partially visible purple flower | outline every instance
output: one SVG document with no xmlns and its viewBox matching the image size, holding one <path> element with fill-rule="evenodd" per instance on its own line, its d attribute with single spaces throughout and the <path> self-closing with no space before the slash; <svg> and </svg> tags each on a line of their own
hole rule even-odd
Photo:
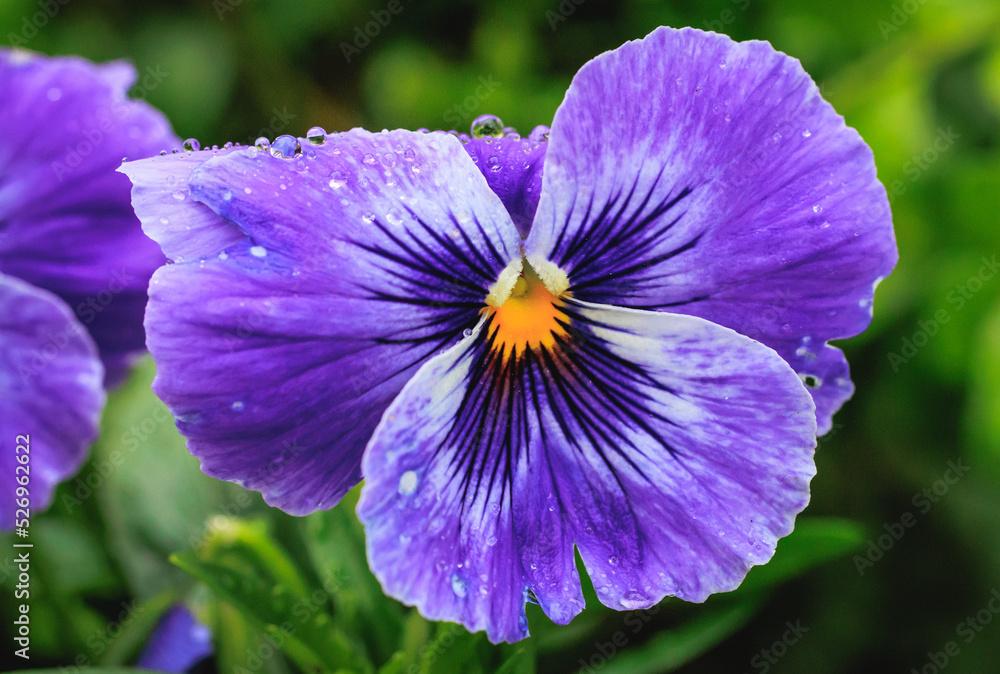
<svg viewBox="0 0 1000 674">
<path fill-rule="evenodd" d="M 31 436 L 30 495 L 33 512 L 47 507 L 55 484 L 77 471 L 96 432 L 105 385 L 114 385 L 126 375 L 131 358 L 144 348 L 143 316 L 148 278 L 164 257 L 144 235 L 130 205 L 128 181 L 114 171 L 124 158 L 143 158 L 179 144 L 164 117 L 144 102 L 130 101 L 126 92 L 136 77 L 132 67 L 123 63 L 97 65 L 75 57 L 52 58 L 20 50 L 0 49 L 0 221 L 0 303 L 5 338 L 0 343 L 0 429 L 8 446 L 21 433 Z M 15 487 L 13 456 L 5 451 L 0 467 L 4 479 L 0 492 L 0 528 L 13 527 Z"/>
<path fill-rule="evenodd" d="M 136 664 L 140 668 L 161 672 L 182 673 L 191 671 L 203 661 L 214 654 L 211 630 L 203 624 L 183 605 L 177 605 L 168 610 L 161 618 Z"/>
<path fill-rule="evenodd" d="M 824 100 L 797 62 L 761 42 L 740 43 L 702 31 L 662 29 L 586 63 L 576 76 L 548 132 L 539 128 L 527 140 L 501 130 L 498 120 L 478 119 L 471 138 L 400 131 L 334 133 L 318 146 L 286 135 L 269 151 L 200 152 L 127 163 L 136 213 L 173 263 L 155 272 L 146 319 L 149 347 L 159 367 L 154 389 L 166 401 L 206 473 L 262 491 L 268 502 L 296 515 L 331 506 L 363 476 L 366 480 L 358 510 L 366 529 L 369 563 L 388 593 L 434 619 L 457 621 L 500 642 L 526 637 L 525 602 L 537 602 L 554 622 L 567 623 L 584 607 L 574 553 L 578 550 L 603 604 L 621 610 L 647 608 L 669 594 L 694 602 L 738 586 L 752 565 L 765 563 L 808 501 L 816 437 L 853 390 L 843 353 L 826 342 L 858 334 L 870 323 L 874 285 L 895 265 L 896 251 L 888 203 L 867 145 Z"/>
</svg>

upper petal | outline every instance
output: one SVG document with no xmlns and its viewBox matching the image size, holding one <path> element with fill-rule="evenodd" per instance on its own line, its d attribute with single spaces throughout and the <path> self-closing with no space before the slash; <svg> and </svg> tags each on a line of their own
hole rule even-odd
<svg viewBox="0 0 1000 674">
<path fill-rule="evenodd" d="M 130 355 L 143 348 L 142 320 L 149 277 L 163 259 L 156 246 L 143 235 L 129 201 L 129 180 L 115 172 L 123 157 L 144 158 L 179 144 L 164 117 L 145 102 L 128 100 L 127 91 L 136 78 L 134 69 L 126 63 L 99 65 L 74 57 L 50 58 L 17 50 L 0 49 L 0 124 L 5 132 L 0 139 L 0 270 L 62 296 L 94 337 L 106 366 L 109 381 L 117 381 L 124 375 Z"/>
<path fill-rule="evenodd" d="M 491 188 L 501 199 L 521 235 L 527 236 L 536 211 L 541 193 L 542 179 L 545 154 L 548 145 L 547 128 L 541 127 L 529 136 L 523 138 L 517 132 L 505 133 L 498 137 L 468 138 L 462 135 L 464 148 L 486 178 Z"/>
<path fill-rule="evenodd" d="M 105 397 L 102 382 L 104 371 L 94 343 L 66 305 L 57 296 L 0 273 L 0 432 L 8 445 L 0 458 L 0 474 L 4 477 L 0 491 L 0 528 L 9 530 L 15 527 L 16 487 L 24 486 L 29 495 L 31 512 L 48 508 L 56 484 L 76 472 L 85 459 L 87 449 L 96 436 Z M 27 475 L 24 485 L 16 479 Z"/>
<path fill-rule="evenodd" d="M 766 562 L 808 501 L 808 483 L 814 472 L 815 421 L 812 401 L 789 366 L 774 351 L 733 331 L 696 317 L 609 307 L 568 300 L 559 309 L 566 332 L 547 345 L 504 358 L 496 348 L 497 331 L 490 317 L 476 334 L 424 365 L 386 412 L 364 456 L 366 480 L 357 512 L 366 528 L 370 565 L 390 595 L 418 607 L 427 618 L 459 621 L 472 630 L 485 629 L 493 642 L 526 637 L 525 600 L 536 600 L 554 621 L 565 624 L 584 606 L 572 550 L 578 548 L 603 604 L 618 609 L 646 608 L 669 594 L 693 601 L 736 588 L 752 565 Z"/>
<path fill-rule="evenodd" d="M 891 271 L 897 256 L 886 192 L 877 180 L 872 153 L 855 131 L 845 125 L 798 63 L 763 42 L 736 43 L 724 36 L 695 30 L 660 28 L 645 38 L 598 57 L 579 70 L 553 123 L 545 165 L 542 197 L 526 246 L 528 254 L 548 259 L 566 270 L 574 296 L 590 301 L 692 314 L 735 329 L 776 349 L 801 373 L 813 375 L 821 430 L 829 429 L 830 416 L 850 394 L 850 382 L 831 373 L 847 374 L 842 357 L 825 342 L 861 333 L 870 321 L 874 285 Z M 812 357 L 795 357 L 803 347 Z"/>
<path fill-rule="evenodd" d="M 268 502 L 298 515 L 331 506 L 360 479 L 361 452 L 386 406 L 425 359 L 455 343 L 475 325 L 492 283 L 519 254 L 519 237 L 501 203 L 453 136 L 404 132 L 373 134 L 359 130 L 337 135 L 293 158 L 279 158 L 251 149 L 208 158 L 202 153 L 178 162 L 174 185 L 186 185 L 179 200 L 165 184 L 174 171 L 154 169 L 160 158 L 125 166 L 135 181 L 145 227 L 175 255 L 182 251 L 187 261 L 162 267 L 152 279 L 146 322 L 149 348 L 159 366 L 154 388 L 178 418 L 178 426 L 207 473 L 262 491 Z"/>
</svg>

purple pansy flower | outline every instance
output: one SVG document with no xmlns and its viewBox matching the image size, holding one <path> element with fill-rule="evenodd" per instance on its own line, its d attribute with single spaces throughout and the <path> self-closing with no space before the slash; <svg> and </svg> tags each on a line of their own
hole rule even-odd
<svg viewBox="0 0 1000 674">
<path fill-rule="evenodd" d="M 648 607 L 670 594 L 693 602 L 736 587 L 752 565 L 766 562 L 808 501 L 816 438 L 852 391 L 845 359 L 828 341 L 860 333 L 870 322 L 874 284 L 894 267 L 896 251 L 885 189 L 877 182 L 871 151 L 823 99 L 799 63 L 762 42 L 737 43 L 714 33 L 663 28 L 588 62 L 577 74 L 548 134 L 538 128 L 527 139 L 504 131 L 496 119 L 478 120 L 465 144 L 451 134 L 355 131 L 309 139 L 280 138 L 269 148 L 192 153 L 125 164 L 144 229 L 174 262 L 154 274 L 146 320 L 149 347 L 159 365 L 155 390 L 167 402 L 205 472 L 261 491 L 268 502 L 296 515 L 330 507 L 364 475 L 359 515 L 367 531 L 369 563 L 388 593 L 435 619 L 458 621 L 498 642 L 526 637 L 525 601 L 535 601 L 556 623 L 567 623 L 584 605 L 573 549 L 578 550 L 603 604 L 620 610 Z"/>
<path fill-rule="evenodd" d="M 121 63 L 96 65 L 79 58 L 50 58 L 20 50 L 0 49 L 0 127 L 5 131 L 0 141 L 0 390 L 0 432 L 7 449 L 19 435 L 28 435 L 29 477 L 19 484 L 16 478 L 24 475 L 12 450 L 4 450 L 0 464 L 4 484 L 0 492 L 0 527 L 14 527 L 16 488 L 27 489 L 34 511 L 48 506 L 55 484 L 77 471 L 96 433 L 104 397 L 103 384 L 114 384 L 125 375 L 131 357 L 145 346 L 142 322 L 149 276 L 163 261 L 162 253 L 144 236 L 129 203 L 129 181 L 115 172 L 124 157 L 143 158 L 177 143 L 165 118 L 145 103 L 129 101 L 126 92 L 136 76 L 131 66 Z"/>
<path fill-rule="evenodd" d="M 138 668 L 164 672 L 173 672 L 180 673 L 193 671 L 208 658 L 214 654 L 211 630 L 197 619 L 184 605 L 174 605 L 160 619 L 136 664 Z"/>
</svg>

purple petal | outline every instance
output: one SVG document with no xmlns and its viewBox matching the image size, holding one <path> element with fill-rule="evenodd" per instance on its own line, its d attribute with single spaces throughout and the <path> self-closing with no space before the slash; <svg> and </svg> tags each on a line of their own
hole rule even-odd
<svg viewBox="0 0 1000 674">
<path fill-rule="evenodd" d="M 795 355 L 803 347 L 846 376 L 846 362 L 826 341 L 858 334 L 869 325 L 874 285 L 893 269 L 897 255 L 885 189 L 877 180 L 871 150 L 822 97 L 799 63 L 763 42 L 736 43 L 725 36 L 688 29 L 659 28 L 647 37 L 595 58 L 578 72 L 553 122 L 540 204 L 526 247 L 529 254 L 547 258 L 567 271 L 574 296 L 588 301 L 692 314 L 729 327 L 771 346 L 804 374 L 819 375 Z M 817 378 L 815 389 L 821 431 L 830 429 L 830 415 L 850 396 L 851 385 L 829 376 Z"/>
<path fill-rule="evenodd" d="M 208 627 L 198 621 L 184 605 L 177 605 L 167 611 L 161 618 L 136 664 L 139 668 L 164 672 L 182 673 L 193 669 L 198 663 L 214 654 L 211 632 Z"/>
<path fill-rule="evenodd" d="M 105 398 L 102 382 L 104 372 L 93 341 L 65 304 L 55 295 L 0 273 L 0 433 L 7 448 L 0 458 L 0 474 L 4 479 L 0 491 L 0 528 L 10 531 L 24 514 L 15 515 L 16 488 L 26 486 L 30 495 L 30 509 L 33 514 L 48 507 L 56 484 L 75 473 L 83 462 L 90 443 L 95 439 Z M 18 460 L 16 455 L 29 456 L 27 470 Z M 15 453 L 15 444 L 27 446 L 27 451 Z M 28 485 L 20 485 L 17 479 L 26 474 Z"/>
<path fill-rule="evenodd" d="M 160 268 L 152 279 L 146 321 L 149 348 L 159 366 L 154 388 L 178 418 L 178 426 L 207 473 L 263 492 L 268 502 L 296 515 L 330 507 L 360 479 L 360 456 L 383 411 L 423 361 L 454 344 L 476 324 L 491 286 L 505 267 L 519 256 L 519 238 L 502 204 L 453 137 L 443 134 L 353 132 L 329 136 L 324 144 L 288 160 L 249 150 L 202 160 L 203 153 L 167 166 L 158 158 L 127 165 L 124 170 L 135 180 L 143 225 L 175 257 L 181 252 L 188 261 Z M 188 185 L 179 201 L 165 185 L 174 172 L 173 185 Z"/>
<path fill-rule="evenodd" d="M 466 150 L 486 178 L 491 188 L 500 198 L 522 236 L 527 235 L 536 212 L 541 191 L 544 159 L 548 143 L 546 137 L 528 138 L 514 133 L 498 137 L 472 138 L 463 142 Z"/>
<path fill-rule="evenodd" d="M 109 384 L 122 379 L 132 356 L 144 348 L 142 321 L 149 276 L 164 261 L 156 246 L 143 235 L 130 205 L 128 179 L 114 172 L 124 157 L 141 158 L 178 144 L 165 118 L 145 102 L 128 100 L 127 91 L 136 78 L 135 69 L 124 63 L 97 65 L 72 57 L 49 58 L 16 50 L 0 49 L 0 85 L 5 93 L 0 101 L 0 118 L 5 132 L 0 140 L 0 270 L 55 293 L 65 300 L 94 337 L 106 366 Z"/>
<path fill-rule="evenodd" d="M 551 346 L 499 357 L 493 314 L 475 335 L 424 365 L 388 409 L 368 448 L 363 466 L 367 478 L 357 511 L 366 528 L 369 562 L 387 592 L 432 619 L 458 621 L 472 630 L 486 630 L 491 642 L 516 640 L 528 635 L 523 602 L 533 597 L 555 622 L 567 623 L 583 606 L 573 547 L 578 548 L 603 604 L 621 610 L 647 608 L 670 594 L 693 602 L 738 586 L 752 565 L 766 562 L 808 501 L 816 431 L 814 405 L 795 373 L 774 351 L 729 329 L 696 317 L 600 306 L 569 299 L 558 309 L 567 332 Z"/>
</svg>

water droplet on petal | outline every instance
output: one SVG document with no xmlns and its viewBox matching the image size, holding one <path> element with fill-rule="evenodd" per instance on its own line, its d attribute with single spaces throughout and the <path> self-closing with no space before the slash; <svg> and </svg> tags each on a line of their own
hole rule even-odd
<svg viewBox="0 0 1000 674">
<path fill-rule="evenodd" d="M 639 591 L 634 590 L 627 592 L 620 598 L 619 602 L 625 609 L 634 610 L 642 608 L 649 603 L 649 599 Z"/>
<path fill-rule="evenodd" d="M 772 137 L 772 139 L 776 142 L 780 141 L 782 139 L 782 135 L 780 132 L 776 132 Z"/>
<path fill-rule="evenodd" d="M 381 161 L 382 165 L 388 168 L 392 168 L 396 162 L 396 158 L 394 153 L 388 152 L 382 155 Z"/>
<path fill-rule="evenodd" d="M 270 152 L 273 157 L 280 158 L 291 158 L 301 154 L 302 150 L 301 146 L 297 138 L 293 136 L 285 134 L 275 139 L 270 148 Z"/>
<path fill-rule="evenodd" d="M 181 191 L 177 190 L 173 192 L 173 197 L 174 199 L 179 201 L 183 201 L 186 199 L 186 195 Z"/>
<path fill-rule="evenodd" d="M 608 558 L 608 562 L 610 566 L 615 566 L 617 565 L 619 560 L 618 560 L 617 556 L 612 555 Z"/>
<path fill-rule="evenodd" d="M 398 493 L 404 496 L 409 496 L 415 493 L 418 483 L 418 477 L 415 471 L 406 471 L 401 475 L 398 486 Z"/>
<path fill-rule="evenodd" d="M 499 158 L 496 156 L 492 156 L 487 159 L 486 164 L 492 172 L 499 172 L 502 168 Z"/>
<path fill-rule="evenodd" d="M 262 258 L 266 257 L 267 253 L 266 249 L 262 246 L 257 245 L 250 248 L 250 252 L 253 256 L 258 258 Z"/>
<path fill-rule="evenodd" d="M 314 126 L 309 129 L 306 134 L 306 137 L 309 142 L 314 145 L 322 145 L 326 139 L 326 131 L 322 127 Z"/>
<path fill-rule="evenodd" d="M 185 151 L 196 151 L 200 150 L 200 144 L 198 140 L 194 138 L 188 138 L 183 142 L 182 146 Z"/>
<path fill-rule="evenodd" d="M 471 328 L 467 328 L 463 331 L 463 335 L 466 339 L 467 338 L 472 336 L 473 332 Z"/>
<path fill-rule="evenodd" d="M 497 539 L 495 536 L 491 536 L 486 539 L 486 544 L 491 547 L 495 546 L 497 543 Z"/>
<path fill-rule="evenodd" d="M 376 159 L 374 155 L 370 153 L 365 153 L 362 158 L 363 163 L 370 165 L 374 165 L 376 163 Z"/>
<path fill-rule="evenodd" d="M 470 131 L 473 138 L 498 138 L 503 136 L 503 131 L 504 125 L 500 118 L 494 115 L 486 114 L 478 117 L 472 122 Z"/>
<path fill-rule="evenodd" d="M 269 150 L 270 146 L 270 140 L 266 137 L 262 136 L 257 138 L 254 144 L 255 148 L 260 151 L 265 151 Z"/>
<path fill-rule="evenodd" d="M 331 188 L 338 189 L 342 187 L 346 184 L 346 179 L 344 175 L 341 171 L 334 171 L 330 176 L 329 184 Z"/>
<path fill-rule="evenodd" d="M 242 411 L 244 408 L 244 403 L 241 401 L 236 401 L 231 404 L 231 409 L 235 411 Z"/>
<path fill-rule="evenodd" d="M 452 575 L 451 582 L 452 589 L 455 595 L 460 598 L 466 597 L 468 588 L 467 583 L 458 573 Z"/>
<path fill-rule="evenodd" d="M 403 156 L 404 160 L 411 162 L 416 160 L 416 152 L 412 148 L 408 148 L 404 151 Z"/>
<path fill-rule="evenodd" d="M 812 137 L 810 136 L 812 135 L 811 132 L 809 130 L 805 130 L 802 132 L 802 136 L 806 138 Z"/>
<path fill-rule="evenodd" d="M 529 141 L 536 144 L 548 141 L 550 132 L 550 127 L 543 125 L 538 125 L 529 133 Z M 525 149 L 528 150 L 527 146 Z"/>
</svg>

